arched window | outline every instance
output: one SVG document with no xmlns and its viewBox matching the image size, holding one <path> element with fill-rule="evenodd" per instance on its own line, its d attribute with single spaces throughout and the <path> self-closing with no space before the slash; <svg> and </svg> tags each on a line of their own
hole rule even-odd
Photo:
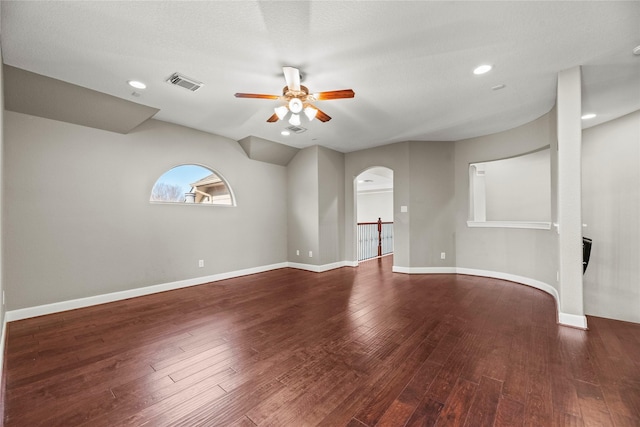
<svg viewBox="0 0 640 427">
<path fill-rule="evenodd" d="M 153 186 L 150 197 L 150 202 L 220 205 L 235 206 L 233 194 L 227 183 L 219 174 L 208 168 L 198 165 L 189 164 L 175 167 L 161 175 Z"/>
</svg>

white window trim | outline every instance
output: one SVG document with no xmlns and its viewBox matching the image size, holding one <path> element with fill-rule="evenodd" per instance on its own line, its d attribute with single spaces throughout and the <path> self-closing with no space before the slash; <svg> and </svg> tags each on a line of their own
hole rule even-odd
<svg viewBox="0 0 640 427">
<path fill-rule="evenodd" d="M 522 221 L 467 221 L 467 226 L 471 228 L 511 228 L 530 229 L 534 229 L 551 230 L 551 222 Z"/>
</svg>

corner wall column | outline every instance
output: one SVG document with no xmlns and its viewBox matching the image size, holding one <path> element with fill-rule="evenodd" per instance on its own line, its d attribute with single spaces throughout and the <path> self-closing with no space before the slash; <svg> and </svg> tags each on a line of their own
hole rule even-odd
<svg viewBox="0 0 640 427">
<path fill-rule="evenodd" d="M 587 327 L 583 301 L 581 189 L 581 149 L 582 139 L 581 116 L 581 71 L 579 66 L 558 73 L 557 101 L 558 159 L 558 201 L 559 265 L 559 324 L 583 328 Z"/>
</svg>

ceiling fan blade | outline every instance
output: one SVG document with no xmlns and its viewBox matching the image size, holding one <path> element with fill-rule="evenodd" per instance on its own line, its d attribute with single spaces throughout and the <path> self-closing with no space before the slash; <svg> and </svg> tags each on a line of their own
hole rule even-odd
<svg viewBox="0 0 640 427">
<path fill-rule="evenodd" d="M 317 109 L 317 112 L 315 118 L 321 121 L 322 122 L 326 122 L 332 119 L 331 118 L 331 117 L 322 111 L 318 109 L 315 106 L 313 107 Z"/>
<path fill-rule="evenodd" d="M 277 122 L 279 119 L 277 115 L 275 113 L 267 119 L 267 122 L 270 123 Z"/>
<path fill-rule="evenodd" d="M 266 99 L 271 99 L 276 100 L 280 98 L 280 96 L 276 95 L 259 94 L 247 93 L 235 93 L 234 97 L 241 98 L 245 98 Z"/>
<path fill-rule="evenodd" d="M 286 82 L 289 90 L 294 91 L 301 91 L 300 84 L 300 74 L 298 69 L 293 67 L 283 67 L 283 71 Z"/>
<path fill-rule="evenodd" d="M 345 90 L 340 90 L 321 92 L 314 94 L 314 98 L 319 101 L 322 100 L 330 100 L 337 99 L 352 98 L 356 95 L 352 89 L 343 89 Z"/>
</svg>

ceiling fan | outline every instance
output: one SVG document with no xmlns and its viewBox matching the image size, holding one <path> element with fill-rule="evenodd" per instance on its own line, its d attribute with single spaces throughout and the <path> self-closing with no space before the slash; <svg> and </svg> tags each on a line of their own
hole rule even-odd
<svg viewBox="0 0 640 427">
<path fill-rule="evenodd" d="M 273 123 L 279 120 L 284 120 L 290 112 L 289 123 L 295 126 L 300 126 L 300 113 L 304 112 L 305 116 L 310 120 L 316 118 L 322 122 L 331 121 L 331 117 L 314 106 L 311 102 L 326 100 L 330 100 L 348 98 L 352 98 L 356 95 L 353 90 L 349 89 L 330 91 L 315 93 L 309 93 L 308 88 L 300 84 L 300 73 L 298 69 L 293 67 L 283 67 L 283 71 L 286 83 L 281 96 L 276 95 L 245 93 L 235 93 L 235 97 L 240 98 L 270 99 L 283 101 L 283 105 L 276 107 L 273 115 L 267 119 L 267 122 Z"/>
</svg>

